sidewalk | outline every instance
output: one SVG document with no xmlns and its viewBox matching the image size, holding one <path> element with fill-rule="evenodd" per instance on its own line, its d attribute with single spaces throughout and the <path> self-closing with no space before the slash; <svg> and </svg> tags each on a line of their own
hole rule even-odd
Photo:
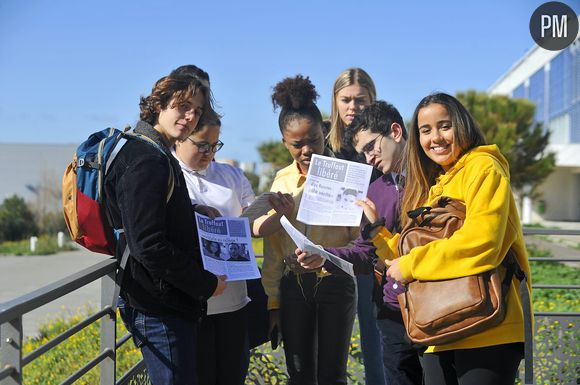
<svg viewBox="0 0 580 385">
<path fill-rule="evenodd" d="M 0 303 L 11 300 L 59 280 L 108 258 L 106 255 L 93 253 L 83 249 L 75 251 L 61 253 L 48 256 L 0 256 Z M 38 324 L 55 317 L 58 313 L 73 313 L 78 309 L 88 304 L 98 306 L 100 302 L 100 280 L 96 281 L 34 311 L 24 315 L 23 322 L 24 336 L 35 336 L 38 332 Z"/>
<path fill-rule="evenodd" d="M 571 259 L 580 259 L 580 236 L 556 235 L 551 235 L 547 236 L 543 235 L 537 236 L 526 236 L 526 243 L 535 245 L 539 248 L 549 250 L 552 254 L 554 258 Z M 580 222 L 562 222 L 546 221 L 541 224 L 547 228 L 555 228 L 567 230 L 580 230 Z M 566 262 L 565 264 L 572 266 L 580 267 L 580 262 Z"/>
</svg>

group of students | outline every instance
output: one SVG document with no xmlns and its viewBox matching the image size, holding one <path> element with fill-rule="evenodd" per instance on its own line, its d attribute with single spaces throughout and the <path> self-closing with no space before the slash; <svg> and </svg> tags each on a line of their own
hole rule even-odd
<svg viewBox="0 0 580 385">
<path fill-rule="evenodd" d="M 358 67 L 341 72 L 334 84 L 330 122 L 324 121 L 316 102 L 318 94 L 310 79 L 300 75 L 283 79 L 273 87 L 272 104 L 280 110 L 278 121 L 283 143 L 294 161 L 278 172 L 272 184 L 270 202 L 274 210 L 252 222 L 252 235 L 264 237 L 263 287 L 267 295 L 271 334 L 281 332 L 290 384 L 346 384 L 348 354 L 355 314 L 359 319 L 367 385 L 422 384 L 513 384 L 523 352 L 523 316 L 516 283 L 511 283 L 506 317 L 500 325 L 447 345 L 425 347 L 414 345 L 407 340 L 397 299 L 405 284 L 415 280 L 440 280 L 475 274 L 497 267 L 510 247 L 529 277 L 529 271 L 521 227 L 509 182 L 509 166 L 495 145 L 486 145 L 484 136 L 464 106 L 452 96 L 439 93 L 424 97 L 416 108 L 408 131 L 395 106 L 376 99 L 375 85 L 369 75 Z M 129 244 L 131 253 L 121 287 L 120 313 L 143 357 L 153 384 L 244 384 L 249 361 L 247 304 L 249 300 L 245 281 L 230 282 L 203 269 L 193 212 L 211 217 L 240 215 L 256 198 L 248 181 L 238 168 L 212 161 L 221 148 L 219 115 L 214 109 L 208 73 L 193 65 L 185 65 L 157 81 L 149 96 L 140 99 L 141 115 L 135 131 L 152 139 L 166 154 L 141 141 L 131 141 L 120 151 L 105 180 L 106 205 L 115 228 L 125 229 L 117 251 Z M 371 164 L 375 168 L 366 197 L 357 201 L 366 214 L 360 227 L 306 225 L 295 220 L 313 153 Z M 467 208 L 464 226 L 452 236 L 412 250 L 408 255 L 396 255 L 397 232 L 410 220 L 403 213 L 431 203 L 443 195 L 464 202 Z M 299 250 L 279 224 L 283 215 L 314 243 L 354 265 L 356 281 L 322 258 Z M 378 287 L 371 276 L 377 258 L 390 264 L 383 287 Z M 174 175 L 173 191 L 167 201 L 170 175 Z"/>
</svg>

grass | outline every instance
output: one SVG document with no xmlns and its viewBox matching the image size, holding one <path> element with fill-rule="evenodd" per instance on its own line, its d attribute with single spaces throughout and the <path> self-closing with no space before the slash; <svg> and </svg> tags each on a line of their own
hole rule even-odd
<svg viewBox="0 0 580 385">
<path fill-rule="evenodd" d="M 65 239 L 64 246 L 60 249 L 57 244 L 57 240 L 55 236 L 42 235 L 38 237 L 38 241 L 36 245 L 36 250 L 33 252 L 30 251 L 30 240 L 8 241 L 0 243 L 0 255 L 14 255 L 18 256 L 29 255 L 50 255 L 58 252 L 65 251 L 75 250 L 76 248 L 66 236 Z"/>
<path fill-rule="evenodd" d="M 38 237 L 38 240 L 35 253 L 30 251 L 30 240 L 11 241 L 1 242 L 0 245 L 0 256 L 7 255 L 15 256 L 44 255 L 51 255 L 59 252 L 66 251 L 77 250 L 76 246 L 72 243 L 68 237 L 65 238 L 64 246 L 61 248 L 58 247 L 56 237 L 52 236 L 44 235 Z M 263 255 L 263 238 L 252 238 L 252 244 L 256 255 Z"/>
</svg>

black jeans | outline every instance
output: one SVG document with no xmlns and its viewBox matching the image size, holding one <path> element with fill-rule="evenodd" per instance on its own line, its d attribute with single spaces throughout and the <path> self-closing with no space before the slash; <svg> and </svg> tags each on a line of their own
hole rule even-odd
<svg viewBox="0 0 580 385">
<path fill-rule="evenodd" d="M 381 333 L 383 357 L 383 365 L 387 385 L 422 385 L 423 372 L 419 358 L 425 348 L 411 343 L 407 338 L 400 309 L 390 308 L 387 304 L 383 304 L 381 311 L 382 318 L 377 321 Z"/>
<path fill-rule="evenodd" d="M 197 362 L 199 381 L 200 385 L 243 385 L 245 380 L 249 361 L 249 353 L 247 341 L 247 305 L 238 311 L 210 315 L 203 318 L 199 325 L 198 332 L 198 346 Z"/>
<path fill-rule="evenodd" d="M 513 343 L 480 348 L 451 350 L 435 353 L 425 353 L 421 359 L 424 372 L 425 385 L 514 385 L 516 373 L 523 356 L 524 347 L 523 343 Z"/>
<path fill-rule="evenodd" d="M 347 384 L 347 375 L 346 366 L 356 307 L 355 284 L 352 277 L 333 275 L 320 278 L 314 273 L 298 274 L 290 273 L 282 278 L 280 286 L 281 300 L 281 324 L 287 368 L 290 378 L 288 385 L 322 385 Z"/>
</svg>

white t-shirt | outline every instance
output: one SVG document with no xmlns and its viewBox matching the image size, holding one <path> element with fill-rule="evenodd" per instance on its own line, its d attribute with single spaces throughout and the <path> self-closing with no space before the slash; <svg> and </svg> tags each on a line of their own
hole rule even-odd
<svg viewBox="0 0 580 385">
<path fill-rule="evenodd" d="M 201 204 L 216 208 L 223 216 L 234 217 L 240 216 L 243 208 L 248 207 L 255 198 L 255 196 L 250 183 L 241 170 L 233 166 L 212 161 L 206 170 L 193 171 L 176 156 L 182 169 L 192 204 Z M 228 282 L 225 291 L 219 296 L 208 299 L 207 315 L 237 311 L 246 305 L 250 300 L 247 294 L 246 281 L 240 281 Z"/>
</svg>

